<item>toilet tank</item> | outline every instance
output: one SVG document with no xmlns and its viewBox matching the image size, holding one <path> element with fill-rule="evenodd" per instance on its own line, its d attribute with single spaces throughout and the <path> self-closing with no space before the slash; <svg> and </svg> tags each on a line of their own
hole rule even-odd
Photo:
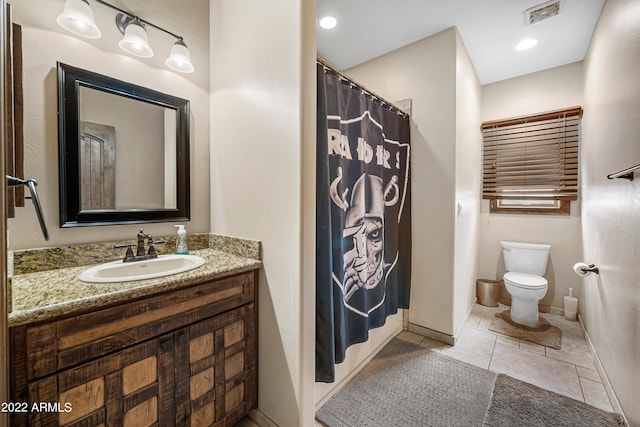
<svg viewBox="0 0 640 427">
<path fill-rule="evenodd" d="M 526 243 L 522 242 L 501 241 L 500 243 L 503 249 L 505 267 L 508 272 L 515 272 L 543 276 L 546 270 L 549 253 L 551 245 L 547 244 Z"/>
</svg>

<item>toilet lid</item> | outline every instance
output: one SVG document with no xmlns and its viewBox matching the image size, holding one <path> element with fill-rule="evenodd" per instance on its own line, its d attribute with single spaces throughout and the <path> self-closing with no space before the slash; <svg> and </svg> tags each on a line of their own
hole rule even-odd
<svg viewBox="0 0 640 427">
<path fill-rule="evenodd" d="M 548 283 L 544 277 L 536 275 L 532 275 L 523 273 L 511 272 L 507 272 L 504 276 L 504 280 L 509 282 L 515 286 L 530 289 L 540 289 L 545 287 Z"/>
</svg>

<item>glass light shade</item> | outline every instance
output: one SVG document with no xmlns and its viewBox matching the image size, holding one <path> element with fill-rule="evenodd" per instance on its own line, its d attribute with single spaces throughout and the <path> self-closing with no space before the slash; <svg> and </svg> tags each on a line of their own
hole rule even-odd
<svg viewBox="0 0 640 427">
<path fill-rule="evenodd" d="M 190 54 L 187 47 L 185 43 L 181 40 L 176 41 L 171 50 L 170 55 L 165 62 L 168 67 L 176 71 L 184 73 L 192 73 L 194 69 L 190 59 Z"/>
<path fill-rule="evenodd" d="M 146 31 L 139 21 L 133 20 L 127 26 L 123 38 L 119 43 L 119 47 L 126 52 L 136 56 L 147 58 L 152 57 L 154 54 L 148 42 L 148 39 Z"/>
<path fill-rule="evenodd" d="M 86 0 L 67 0 L 65 4 L 63 12 L 58 16 L 56 20 L 59 25 L 71 33 L 87 38 L 96 39 L 101 37 L 101 33 L 95 22 L 93 11 Z"/>
</svg>

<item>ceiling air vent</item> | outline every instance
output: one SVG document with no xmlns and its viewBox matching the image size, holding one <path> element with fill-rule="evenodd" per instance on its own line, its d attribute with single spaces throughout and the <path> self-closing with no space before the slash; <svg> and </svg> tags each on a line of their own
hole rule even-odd
<svg viewBox="0 0 640 427">
<path fill-rule="evenodd" d="M 524 12 L 525 18 L 525 24 L 529 25 L 557 15 L 559 14 L 561 7 L 561 0 L 553 0 L 538 5 L 528 9 Z"/>
</svg>

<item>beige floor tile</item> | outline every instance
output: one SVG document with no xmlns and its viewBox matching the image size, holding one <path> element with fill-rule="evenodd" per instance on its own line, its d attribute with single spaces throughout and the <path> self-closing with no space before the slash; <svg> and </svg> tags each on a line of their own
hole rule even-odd
<svg viewBox="0 0 640 427">
<path fill-rule="evenodd" d="M 441 349 L 447 346 L 447 345 L 441 342 L 425 337 L 419 344 L 420 347 L 427 349 L 436 350 Z"/>
<path fill-rule="evenodd" d="M 541 345 L 530 342 L 524 340 L 520 340 L 519 347 L 519 349 L 529 352 L 544 356 L 545 356 L 545 347 Z"/>
<path fill-rule="evenodd" d="M 584 378 L 601 383 L 602 383 L 601 377 L 600 376 L 597 370 L 593 369 L 586 368 L 581 366 L 576 366 L 577 371 L 578 375 L 580 378 Z"/>
<path fill-rule="evenodd" d="M 396 337 L 404 341 L 409 342 L 416 345 L 419 345 L 424 338 L 423 336 L 407 331 L 401 331 Z"/>
<path fill-rule="evenodd" d="M 584 378 L 580 378 L 580 382 L 582 387 L 584 398 L 586 403 L 609 412 L 614 412 L 604 387 L 601 383 Z"/>
<path fill-rule="evenodd" d="M 496 342 L 504 345 L 516 348 L 520 348 L 520 340 L 517 338 L 512 337 L 500 334 L 499 335 L 498 333 Z"/>
<path fill-rule="evenodd" d="M 479 324 L 483 319 L 483 317 L 477 314 L 471 314 L 467 320 L 465 327 L 477 328 Z"/>
<path fill-rule="evenodd" d="M 232 426 L 234 427 L 257 427 L 257 424 L 247 417 L 244 418 L 237 423 Z"/>
<path fill-rule="evenodd" d="M 494 320 L 494 319 L 493 315 L 489 318 L 482 318 L 477 328 L 479 330 L 498 335 L 500 335 L 494 331 L 489 330 L 489 327 Z"/>
<path fill-rule="evenodd" d="M 587 345 L 583 338 L 579 338 L 568 336 L 563 333 L 562 342 L 562 348 L 558 350 L 550 348 L 547 348 L 546 353 L 547 357 L 581 366 L 592 370 L 596 369 L 595 366 L 592 355 L 590 353 Z"/>
<path fill-rule="evenodd" d="M 566 336 L 577 339 L 584 340 L 583 334 L 578 322 L 569 321 L 565 319 L 561 316 L 549 314 L 545 314 L 544 317 L 550 324 L 559 328 L 563 331 L 563 337 Z"/>
<path fill-rule="evenodd" d="M 492 371 L 506 374 L 518 379 L 581 401 L 584 401 L 576 369 L 574 365 L 501 344 L 496 344 L 489 368 Z"/>
<path fill-rule="evenodd" d="M 501 304 L 497 307 L 488 307 L 477 304 L 473 307 L 472 313 L 479 315 L 483 317 L 493 317 L 497 313 L 509 308 L 509 307 Z"/>
<path fill-rule="evenodd" d="M 438 350 L 440 353 L 485 369 L 488 369 L 496 339 L 496 336 L 488 333 L 471 328 L 465 328 L 455 346 L 447 346 Z"/>
</svg>

